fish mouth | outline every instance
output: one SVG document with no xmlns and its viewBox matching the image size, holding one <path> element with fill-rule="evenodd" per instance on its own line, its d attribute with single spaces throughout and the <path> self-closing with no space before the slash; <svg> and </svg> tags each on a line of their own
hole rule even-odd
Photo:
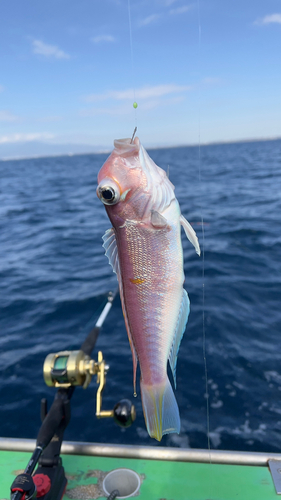
<svg viewBox="0 0 281 500">
<path fill-rule="evenodd" d="M 140 146 L 140 142 L 138 137 L 134 137 L 136 138 L 132 142 L 130 138 L 120 139 L 115 140 L 114 143 L 114 151 L 118 156 L 127 157 L 138 154 L 139 152 Z"/>
</svg>

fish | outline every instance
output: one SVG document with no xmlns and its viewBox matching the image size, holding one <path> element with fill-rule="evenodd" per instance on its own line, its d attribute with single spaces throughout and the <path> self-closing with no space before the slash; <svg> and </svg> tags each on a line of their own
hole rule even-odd
<svg viewBox="0 0 281 500">
<path fill-rule="evenodd" d="M 180 431 L 180 419 L 178 405 L 167 372 L 168 359 L 173 376 L 176 389 L 176 367 L 179 348 L 186 326 L 190 309 L 188 294 L 184 288 L 183 253 L 181 239 L 181 225 L 190 242 L 194 245 L 197 254 L 200 255 L 200 247 L 195 231 L 182 214 L 174 192 L 174 188 L 165 171 L 154 163 L 140 142 L 139 137 L 133 139 L 119 139 L 114 141 L 114 149 L 101 168 L 98 174 L 97 196 L 103 203 L 112 226 L 103 237 L 105 253 L 118 279 L 122 308 L 133 359 L 133 375 L 134 391 L 136 395 L 136 378 L 137 364 L 140 364 L 140 387 L 143 411 L 148 434 L 160 442 L 163 435 Z"/>
</svg>

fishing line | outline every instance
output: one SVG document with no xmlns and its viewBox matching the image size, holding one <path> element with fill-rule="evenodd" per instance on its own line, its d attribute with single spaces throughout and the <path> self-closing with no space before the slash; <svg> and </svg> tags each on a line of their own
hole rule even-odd
<svg viewBox="0 0 281 500">
<path fill-rule="evenodd" d="M 206 350 L 206 339 L 205 316 L 205 233 L 204 229 L 203 208 L 202 198 L 203 198 L 202 188 L 201 169 L 201 112 L 200 89 L 200 84 L 199 82 L 198 116 L 199 114 L 198 123 L 198 154 L 199 176 L 199 180 L 201 191 L 201 217 L 202 239 L 202 310 L 202 321 L 203 337 L 202 342 L 205 378 L 206 409 L 207 425 L 207 437 L 209 456 L 209 461 L 211 462 L 210 430 L 210 419 L 209 400 L 208 377 L 207 363 Z M 200 66 L 201 46 L 201 29 L 200 6 L 199 0 L 197 0 L 198 24 L 198 40 L 199 64 Z M 201 73 L 199 70 L 199 76 Z"/>
<path fill-rule="evenodd" d="M 128 0 L 128 7 L 129 27 L 130 41 L 131 57 L 132 77 L 134 99 L 133 106 L 135 110 L 135 125 L 137 128 L 137 109 L 138 105 L 136 101 L 135 82 L 135 74 L 134 63 L 133 44 L 132 34 L 131 15 L 131 11 L 130 0 Z"/>
</svg>

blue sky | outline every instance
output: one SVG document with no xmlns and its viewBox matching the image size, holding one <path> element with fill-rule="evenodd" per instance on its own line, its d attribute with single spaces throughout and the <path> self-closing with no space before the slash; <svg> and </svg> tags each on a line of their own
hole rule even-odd
<svg viewBox="0 0 281 500">
<path fill-rule="evenodd" d="M 128 7 L 128 0 L 47 0 L 2 0 L 0 23 L 0 145 L 37 141 L 59 144 L 81 144 L 110 147 L 115 138 L 130 136 L 137 122 L 139 136 L 145 146 L 158 146 L 198 143 L 199 134 L 202 143 L 273 137 L 281 136 L 281 7 L 280 0 L 235 0 L 200 0 L 193 3 L 182 0 L 130 0 L 133 59 L 132 65 Z M 133 109 L 134 93 L 138 104 L 137 111 Z M 202 41 L 199 45 L 199 16 Z"/>
</svg>

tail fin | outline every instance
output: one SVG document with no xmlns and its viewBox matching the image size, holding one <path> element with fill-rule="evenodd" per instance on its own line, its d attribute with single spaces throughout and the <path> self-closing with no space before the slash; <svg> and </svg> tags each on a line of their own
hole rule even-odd
<svg viewBox="0 0 281 500">
<path fill-rule="evenodd" d="M 177 432 L 175 433 L 180 433 L 180 420 L 178 406 L 168 377 L 166 375 L 166 380 L 163 384 L 153 385 L 145 385 L 140 381 L 143 411 L 148 432 L 151 437 L 161 441 L 162 435 Z"/>
</svg>

